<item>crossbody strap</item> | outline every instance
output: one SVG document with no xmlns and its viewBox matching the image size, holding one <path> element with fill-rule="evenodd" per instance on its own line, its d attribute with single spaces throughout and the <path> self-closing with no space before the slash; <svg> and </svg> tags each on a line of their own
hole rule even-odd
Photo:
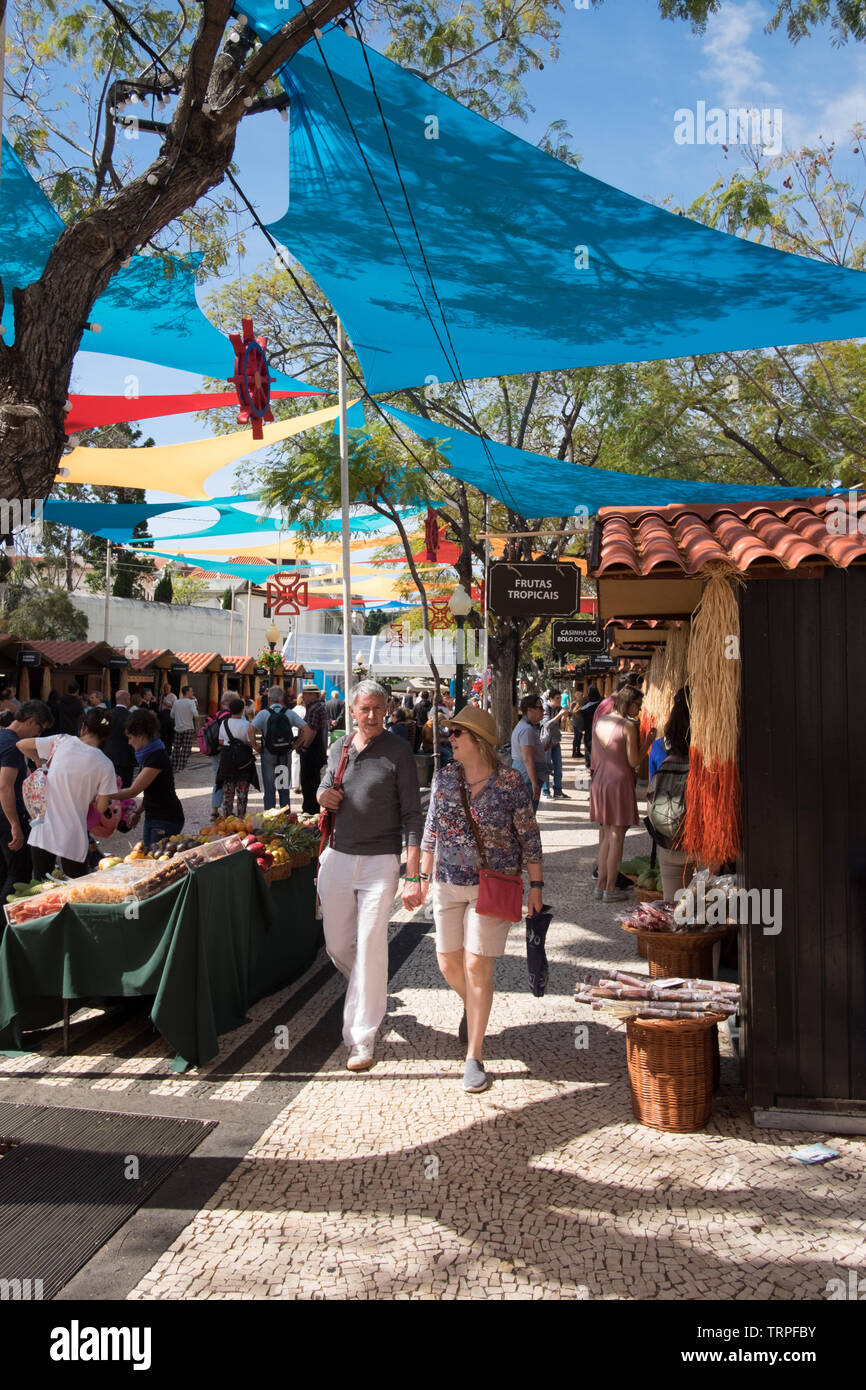
<svg viewBox="0 0 866 1390">
<path fill-rule="evenodd" d="M 482 868 L 488 868 L 486 851 L 476 823 L 472 815 L 467 795 L 463 773 L 461 768 L 458 774 L 460 792 L 466 816 L 475 840 Z"/>
<path fill-rule="evenodd" d="M 344 739 L 343 746 L 334 776 L 332 789 L 339 790 L 348 764 L 350 751 L 353 735 L 347 734 Z M 335 826 L 336 811 L 328 811 L 328 845 L 333 848 L 333 842 Z"/>
</svg>

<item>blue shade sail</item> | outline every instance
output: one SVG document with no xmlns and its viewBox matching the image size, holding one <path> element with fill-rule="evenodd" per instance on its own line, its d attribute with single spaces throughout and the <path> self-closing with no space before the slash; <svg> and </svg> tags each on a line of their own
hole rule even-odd
<svg viewBox="0 0 866 1390">
<path fill-rule="evenodd" d="M 269 230 L 303 265 L 334 305 L 346 325 L 371 393 L 455 379 L 648 360 L 853 337 L 866 333 L 866 276 L 728 235 L 657 208 L 562 163 L 450 99 L 367 47 L 375 93 L 360 42 L 333 28 L 300 50 L 280 74 L 291 99 L 291 207 Z M 261 0 L 247 0 L 243 7 L 259 33 L 271 33 L 287 16 Z M 388 145 L 390 134 L 411 208 L 411 217 Z"/>
<path fill-rule="evenodd" d="M 586 507 L 591 515 L 603 506 L 662 506 L 677 502 L 701 503 L 790 500 L 797 497 L 826 496 L 845 489 L 793 487 L 698 482 L 630 474 L 569 463 L 481 438 L 386 405 L 382 407 L 424 440 L 436 441 L 454 476 L 499 500 L 524 517 L 576 515 L 578 507 Z"/>
<path fill-rule="evenodd" d="M 42 520 L 65 526 L 121 544 L 131 540 L 136 526 L 156 516 L 193 509 L 215 508 L 219 514 L 217 521 L 191 533 L 194 537 L 224 533 L 223 522 L 227 515 L 234 514 L 230 535 L 247 528 L 256 519 L 248 513 L 240 512 L 234 504 L 240 501 L 256 500 L 255 493 L 224 499 L 217 498 L 207 501 L 140 503 L 107 503 L 80 501 L 48 500 L 43 505 Z M 242 526 L 238 518 L 244 519 Z"/>
<path fill-rule="evenodd" d="M 212 557 L 203 557 L 180 555 L 154 551 L 147 551 L 147 555 L 175 562 L 184 567 L 195 568 L 221 575 L 235 576 L 256 583 L 262 583 L 270 576 L 276 573 L 285 573 L 297 571 L 303 573 L 312 570 L 314 566 L 285 563 L 280 565 L 272 564 L 244 564 L 234 563 Z"/>
<path fill-rule="evenodd" d="M 196 298 L 195 274 L 202 258 L 199 254 L 182 258 L 135 255 L 127 268 L 119 270 L 91 310 L 90 321 L 101 326 L 101 333 L 83 332 L 81 350 L 158 363 L 162 366 L 227 380 L 234 370 L 234 350 L 227 337 L 217 330 L 201 311 Z M 53 246 L 65 225 L 5 138 L 2 147 L 2 179 L 0 183 L 0 270 L 4 290 L 3 322 L 6 344 L 12 344 L 14 331 L 13 287 L 23 288 L 40 277 Z M 271 385 L 277 390 L 318 390 L 274 370 Z M 122 380 L 114 384 L 122 391 Z"/>
</svg>

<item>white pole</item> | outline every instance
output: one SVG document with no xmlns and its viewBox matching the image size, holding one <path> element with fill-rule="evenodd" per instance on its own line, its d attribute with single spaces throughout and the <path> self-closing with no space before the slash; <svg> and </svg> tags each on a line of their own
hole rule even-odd
<svg viewBox="0 0 866 1390">
<path fill-rule="evenodd" d="M 229 643 L 229 657 L 233 657 L 233 637 L 234 615 L 234 590 L 232 585 L 230 591 L 230 620 Z M 248 652 L 243 655 L 249 655 Z"/>
<path fill-rule="evenodd" d="M 109 638 L 109 619 L 111 576 L 111 541 L 106 541 L 105 593 L 104 626 L 104 642 L 108 644 Z"/>
<path fill-rule="evenodd" d="M 482 707 L 486 712 L 489 708 L 489 690 L 487 682 L 488 660 L 488 636 L 487 597 L 489 574 L 490 552 L 489 525 L 489 497 L 485 494 L 484 503 L 485 557 L 484 562 L 484 592 L 481 657 L 482 667 Z"/>
<path fill-rule="evenodd" d="M 248 584 L 246 614 L 245 645 L 243 656 L 250 656 L 250 631 L 251 609 L 251 580 L 248 579 Z"/>
<path fill-rule="evenodd" d="M 346 339 L 342 322 L 338 320 L 338 389 L 339 413 L 341 510 L 342 530 L 343 602 L 343 669 L 346 733 L 351 733 L 351 718 L 348 701 L 351 684 L 351 616 L 351 560 L 350 541 L 348 447 L 345 356 L 346 350 Z"/>
</svg>

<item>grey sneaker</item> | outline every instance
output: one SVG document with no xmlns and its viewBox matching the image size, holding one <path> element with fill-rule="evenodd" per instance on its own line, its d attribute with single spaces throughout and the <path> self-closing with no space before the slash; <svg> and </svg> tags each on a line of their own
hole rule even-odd
<svg viewBox="0 0 866 1390">
<path fill-rule="evenodd" d="M 458 1030 L 458 1041 L 465 1046 L 468 1042 L 468 1023 L 466 1011 L 464 1009 Z"/>
<path fill-rule="evenodd" d="M 608 903 L 621 902 L 627 900 L 629 896 L 627 892 L 617 889 L 612 890 L 605 890 L 603 896 L 604 903 Z"/>
<path fill-rule="evenodd" d="M 601 900 L 603 896 L 603 891 L 596 883 L 593 889 L 593 898 L 596 900 Z"/>
<path fill-rule="evenodd" d="M 465 1067 L 463 1081 L 463 1089 L 468 1093 L 480 1093 L 487 1089 L 489 1082 L 482 1063 L 475 1059 L 467 1059 Z"/>
</svg>

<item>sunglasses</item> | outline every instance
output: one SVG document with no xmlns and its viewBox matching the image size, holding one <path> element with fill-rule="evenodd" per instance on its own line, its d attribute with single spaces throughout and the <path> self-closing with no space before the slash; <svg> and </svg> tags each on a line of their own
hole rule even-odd
<svg viewBox="0 0 866 1390">
<path fill-rule="evenodd" d="M 453 727 L 449 729 L 449 737 L 453 740 L 454 737 L 461 737 L 466 735 L 468 731 L 459 727 Z"/>
</svg>

